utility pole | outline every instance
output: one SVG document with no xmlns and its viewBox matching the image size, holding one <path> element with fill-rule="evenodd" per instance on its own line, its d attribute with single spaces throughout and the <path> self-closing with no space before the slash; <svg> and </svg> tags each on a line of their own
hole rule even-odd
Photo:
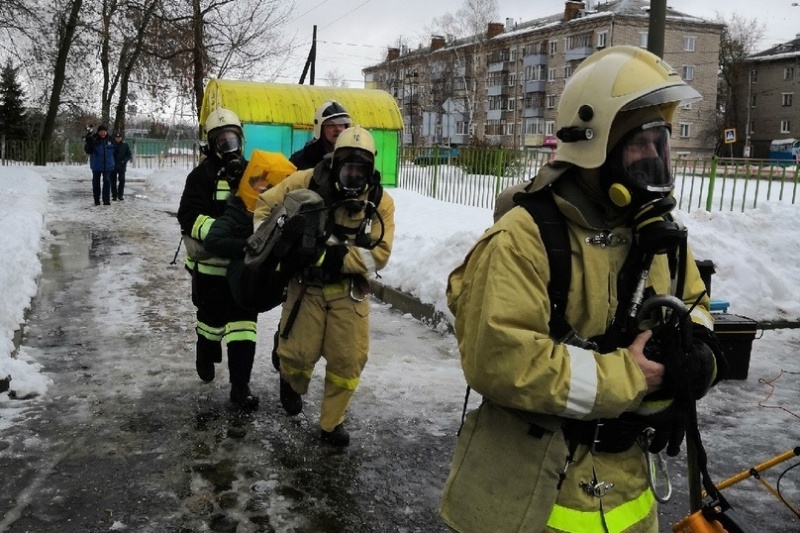
<svg viewBox="0 0 800 533">
<path fill-rule="evenodd" d="M 664 52 L 665 30 L 666 10 L 666 0 L 651 0 L 650 5 L 648 37 L 648 50 L 659 57 L 663 58 Z"/>
<path fill-rule="evenodd" d="M 299 84 L 303 84 L 307 73 L 310 68 L 310 85 L 314 85 L 315 75 L 316 46 L 317 36 L 317 26 L 313 25 L 312 45 L 309 54 L 299 81 Z"/>
</svg>

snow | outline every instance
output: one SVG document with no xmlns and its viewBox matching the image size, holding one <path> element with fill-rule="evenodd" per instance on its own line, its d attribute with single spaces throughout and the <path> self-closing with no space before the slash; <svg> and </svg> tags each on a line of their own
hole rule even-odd
<svg viewBox="0 0 800 533">
<path fill-rule="evenodd" d="M 800 301 L 793 286 L 800 277 L 796 231 L 800 223 L 800 206 L 784 202 L 760 202 L 756 208 L 739 212 L 694 210 L 690 213 L 676 211 L 676 217 L 689 229 L 690 243 L 697 259 L 712 259 L 717 270 L 712 279 L 713 297 L 730 302 L 729 312 L 750 317 L 758 321 L 800 320 Z M 48 205 L 48 180 L 86 180 L 89 188 L 89 170 L 83 167 L 1 167 L 0 172 L 0 232 L 4 237 L 5 253 L 0 256 L 0 286 L 4 287 L 0 307 L 0 377 L 13 376 L 13 389 L 18 397 L 45 393 L 48 379 L 22 349 L 16 358 L 12 357 L 14 333 L 24 321 L 24 314 L 36 292 L 37 279 L 41 273 L 39 254 L 47 253 L 48 234 L 45 228 Z M 410 294 L 452 319 L 446 304 L 445 292 L 448 274 L 459 264 L 478 237 L 492 222 L 492 210 L 438 201 L 407 190 L 391 189 L 390 193 L 396 204 L 396 235 L 390 263 L 380 274 L 382 283 Z M 173 168 L 152 170 L 132 168 L 128 172 L 128 181 L 144 181 L 149 194 L 163 202 L 177 207 L 187 171 Z M 117 321 L 127 306 L 112 296 L 105 299 L 106 312 Z"/>
</svg>

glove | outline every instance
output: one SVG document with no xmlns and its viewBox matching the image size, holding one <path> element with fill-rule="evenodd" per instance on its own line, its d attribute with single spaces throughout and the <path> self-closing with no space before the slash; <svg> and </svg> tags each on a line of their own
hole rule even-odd
<svg viewBox="0 0 800 533">
<path fill-rule="evenodd" d="M 286 220 L 281 230 L 281 234 L 274 246 L 272 254 L 277 258 L 282 259 L 286 257 L 297 241 L 301 240 L 306 228 L 306 217 L 300 213 Z"/>
<path fill-rule="evenodd" d="M 338 244 L 336 245 L 327 245 L 325 251 L 325 255 L 321 264 L 320 267 L 325 274 L 331 278 L 338 277 L 340 274 L 343 266 L 344 258 L 348 251 L 347 245 Z"/>
<path fill-rule="evenodd" d="M 685 408 L 681 408 L 680 403 L 673 401 L 671 405 L 661 412 L 643 417 L 646 425 L 654 430 L 653 437 L 649 444 L 648 449 L 649 453 L 658 453 L 665 449 L 668 456 L 674 457 L 679 454 L 681 445 L 684 440 L 688 416 Z"/>
<path fill-rule="evenodd" d="M 701 339 L 714 337 L 704 327 L 694 324 L 687 317 L 678 324 L 665 324 L 654 329 L 653 336 L 645 347 L 645 354 L 649 359 L 662 363 L 665 368 L 665 388 L 676 396 L 687 395 L 694 400 L 702 398 L 709 389 L 717 375 L 716 358 L 710 347 Z"/>
</svg>

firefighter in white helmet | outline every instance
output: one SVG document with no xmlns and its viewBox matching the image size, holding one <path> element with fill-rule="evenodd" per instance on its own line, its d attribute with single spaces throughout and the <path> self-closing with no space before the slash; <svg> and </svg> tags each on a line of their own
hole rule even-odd
<svg viewBox="0 0 800 533">
<path fill-rule="evenodd" d="M 320 240 L 318 260 L 290 281 L 281 317 L 277 351 L 280 373 L 280 401 L 288 415 L 298 415 L 303 408 L 302 395 L 307 392 L 313 369 L 322 356 L 326 361 L 324 395 L 319 414 L 320 440 L 332 446 L 347 446 L 351 440 L 344 426 L 345 415 L 368 357 L 369 343 L 369 278 L 387 264 L 391 252 L 394 233 L 394 202 L 380 184 L 380 176 L 375 167 L 376 148 L 371 134 L 363 127 L 353 126 L 339 134 L 332 156 L 311 169 L 298 171 L 259 196 L 254 215 L 256 227 L 268 217 L 272 210 L 282 204 L 287 192 L 298 189 L 310 189 L 319 194 L 328 210 L 325 236 Z"/>
<path fill-rule="evenodd" d="M 219 108 L 209 114 L 204 125 L 207 143 L 204 149 L 205 159 L 188 175 L 181 198 L 177 216 L 186 247 L 185 267 L 192 274 L 192 300 L 196 308 L 196 370 L 201 380 L 209 382 L 215 378 L 215 364 L 222 363 L 222 340 L 227 346 L 229 377 L 231 383 L 230 398 L 233 403 L 245 409 L 255 409 L 258 405 L 258 397 L 251 393 L 249 385 L 254 358 L 257 335 L 257 313 L 243 308 L 233 299 L 226 276 L 229 259 L 214 255 L 203 248 L 203 243 L 214 221 L 224 213 L 231 190 L 236 188 L 247 163 L 243 156 L 243 130 L 238 116 L 231 110 Z"/>
<path fill-rule="evenodd" d="M 467 384 L 484 398 L 480 407 L 468 414 L 459 435 L 439 514 L 450 527 L 461 532 L 658 532 L 656 498 L 649 481 L 648 453 L 678 453 L 686 423 L 680 406 L 702 397 L 718 376 L 708 295 L 686 242 L 686 231 L 668 214 L 673 205 L 669 150 L 671 123 L 678 104 L 701 96 L 658 57 L 637 47 L 617 46 L 593 54 L 578 67 L 561 95 L 557 118 L 559 144 L 554 162 L 544 167 L 515 203 L 476 243 L 461 265 L 450 274 L 447 293 Z M 674 301 L 692 311 L 690 316 L 676 314 L 675 335 L 668 335 L 667 325 L 657 321 L 661 309 L 632 321 L 628 314 L 639 297 L 634 290 L 641 279 L 645 309 L 653 296 L 675 295 Z M 548 247 L 555 227 L 563 229 L 561 252 Z M 562 290 L 563 271 L 567 271 L 568 290 Z M 547 204 L 550 215 L 541 214 Z"/>
<path fill-rule="evenodd" d="M 338 136 L 352 124 L 351 117 L 345 108 L 338 102 L 334 100 L 329 100 L 320 105 L 315 112 L 313 127 L 313 137 L 310 142 L 291 156 L 290 161 L 300 170 L 312 168 L 322 161 L 325 156 L 333 151 Z"/>
</svg>

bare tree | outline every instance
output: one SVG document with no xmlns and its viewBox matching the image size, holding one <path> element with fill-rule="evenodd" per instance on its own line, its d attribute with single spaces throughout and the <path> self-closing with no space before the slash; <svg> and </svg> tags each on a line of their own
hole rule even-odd
<svg viewBox="0 0 800 533">
<path fill-rule="evenodd" d="M 53 66 L 52 87 L 50 93 L 49 103 L 40 138 L 40 145 L 36 157 L 36 165 L 46 165 L 46 152 L 51 140 L 61 100 L 61 92 L 64 85 L 67 60 L 79 20 L 83 0 L 71 0 L 65 4 L 65 11 L 56 14 L 57 40 L 55 44 L 55 59 Z"/>
<path fill-rule="evenodd" d="M 348 87 L 348 84 L 345 78 L 345 75 L 340 72 L 337 67 L 331 70 L 327 71 L 325 76 L 323 79 L 328 86 L 344 88 Z"/>
<path fill-rule="evenodd" d="M 498 19 L 498 5 L 497 0 L 465 0 L 464 4 L 455 14 L 449 13 L 434 19 L 431 26 L 431 33 L 437 33 L 455 38 L 470 39 L 475 45 L 470 47 L 454 47 L 454 52 L 461 78 L 460 83 L 464 88 L 464 100 L 458 106 L 463 109 L 470 133 L 474 130 L 474 120 L 483 101 L 481 97 L 482 83 L 486 76 L 487 70 L 486 62 L 480 60 L 484 54 L 484 46 L 487 39 L 486 33 L 489 23 Z M 464 56 L 467 50 L 471 53 L 471 57 Z"/>
<path fill-rule="evenodd" d="M 724 108 L 719 115 L 722 123 L 717 131 L 730 127 L 740 128 L 746 119 L 738 114 L 739 109 L 750 104 L 745 101 L 750 95 L 743 94 L 742 88 L 750 86 L 747 82 L 750 75 L 750 67 L 746 61 L 748 56 L 755 52 L 759 42 L 764 38 L 766 27 L 755 19 L 747 19 L 736 13 L 732 13 L 726 18 L 717 13 L 717 21 L 725 25 L 721 37 L 719 61 L 720 74 L 718 82 L 718 102 L 724 103 Z M 721 142 L 717 134 L 718 143 L 716 148 L 719 150 Z"/>
<path fill-rule="evenodd" d="M 282 28 L 288 20 L 294 6 L 293 1 L 279 0 L 179 0 L 164 3 L 154 26 L 154 32 L 148 42 L 147 53 L 163 61 L 168 67 L 172 80 L 179 87 L 192 92 L 194 96 L 194 104 L 198 110 L 202 105 L 205 84 L 209 78 L 231 76 L 250 79 L 265 76 L 275 77 L 276 73 L 267 74 L 272 63 L 283 60 L 290 52 L 292 44 L 286 42 L 281 33 Z"/>
</svg>

